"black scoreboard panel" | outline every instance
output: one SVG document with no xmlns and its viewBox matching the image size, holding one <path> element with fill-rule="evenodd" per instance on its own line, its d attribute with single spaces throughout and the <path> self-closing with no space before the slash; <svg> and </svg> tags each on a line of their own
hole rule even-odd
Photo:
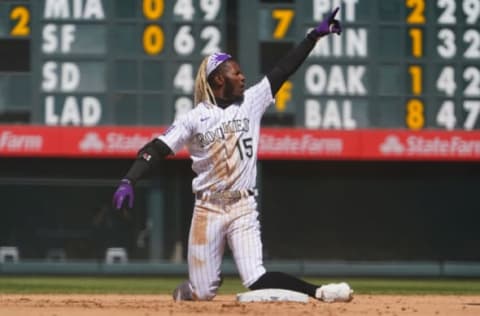
<svg viewBox="0 0 480 316">
<path fill-rule="evenodd" d="M 0 0 L 0 51 L 2 58 L 0 65 L 0 115 L 3 121 L 7 121 L 53 125 L 80 125 L 89 126 L 109 124 L 128 125 L 145 125 L 168 124 L 177 116 L 192 108 L 192 94 L 196 68 L 204 56 L 225 48 L 226 2 L 219 0 Z M 19 112 L 28 114 L 11 120 L 12 114 Z"/>
<path fill-rule="evenodd" d="M 38 98 L 41 102 L 34 120 L 50 125 L 97 125 L 102 124 L 141 125 L 168 124 L 177 116 L 192 108 L 192 95 L 196 67 L 204 56 L 224 48 L 225 6 L 222 0 L 204 0 L 200 1 L 180 0 L 175 1 L 157 0 L 42 0 L 37 10 L 40 14 L 36 23 L 38 32 L 36 37 L 41 39 L 33 53 L 34 62 L 41 67 L 36 73 L 35 82 L 41 82 Z"/>
<path fill-rule="evenodd" d="M 264 124 L 325 129 L 396 128 L 415 130 L 430 129 L 480 129 L 480 1 L 475 0 L 162 0 L 0 0 L 0 121 L 54 125 L 165 125 L 192 108 L 193 85 L 198 65 L 204 56 L 219 50 L 229 50 L 239 61 L 251 85 L 336 6 L 340 6 L 339 16 L 344 27 L 343 34 L 330 36 L 320 40 L 307 60 L 277 94 L 277 103 L 266 112 Z"/>
<path fill-rule="evenodd" d="M 0 121 L 11 120 L 27 120 L 30 114 L 32 85 L 30 73 L 31 69 L 30 51 L 31 53 L 30 1 L 6 1 L 0 1 L 0 112 L 6 112 L 7 115 L 1 117 Z"/>
<path fill-rule="evenodd" d="M 339 17 L 344 27 L 342 36 L 331 36 L 320 40 L 306 62 L 277 95 L 277 104 L 267 112 L 265 122 L 283 125 L 293 121 L 296 126 L 321 129 L 398 128 L 416 130 L 430 128 L 451 130 L 456 129 L 479 129 L 480 122 L 480 1 L 474 0 L 315 0 L 302 1 L 241 1 L 242 12 L 258 12 L 256 22 L 257 34 L 246 46 L 255 47 L 259 62 L 256 69 L 260 72 L 267 71 L 275 58 L 285 53 L 334 8 L 340 6 Z M 249 52 L 242 52 L 245 60 L 248 56 Z M 256 70 L 250 69 L 253 76 Z"/>
</svg>

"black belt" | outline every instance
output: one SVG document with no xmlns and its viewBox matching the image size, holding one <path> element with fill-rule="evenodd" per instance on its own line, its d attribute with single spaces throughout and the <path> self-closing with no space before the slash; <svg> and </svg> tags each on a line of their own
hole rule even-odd
<svg viewBox="0 0 480 316">
<path fill-rule="evenodd" d="M 239 198 L 250 196 L 255 196 L 259 195 L 257 189 L 248 189 L 246 190 L 242 190 L 220 191 L 216 192 L 200 191 L 195 193 L 196 199 L 203 200 L 228 200 L 226 201 L 241 199 Z"/>
</svg>

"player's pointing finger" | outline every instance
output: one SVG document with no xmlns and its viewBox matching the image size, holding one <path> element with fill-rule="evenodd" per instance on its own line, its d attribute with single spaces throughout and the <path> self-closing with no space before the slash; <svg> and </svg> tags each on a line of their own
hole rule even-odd
<svg viewBox="0 0 480 316">
<path fill-rule="evenodd" d="M 329 18 L 330 23 L 333 19 L 334 19 L 340 8 L 341 7 L 336 7 L 332 13 L 331 14 Z"/>
</svg>

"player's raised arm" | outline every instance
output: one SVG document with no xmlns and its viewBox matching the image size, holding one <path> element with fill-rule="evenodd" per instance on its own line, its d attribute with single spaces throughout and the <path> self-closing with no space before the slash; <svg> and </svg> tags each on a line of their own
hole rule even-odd
<svg viewBox="0 0 480 316">
<path fill-rule="evenodd" d="M 339 10 L 339 6 L 336 9 L 316 27 L 308 33 L 305 39 L 277 63 L 270 72 L 266 74 L 271 86 L 272 95 L 275 95 L 284 82 L 293 74 L 304 61 L 315 45 L 317 40 L 324 36 L 332 33 L 341 34 L 341 26 L 339 21 L 334 18 Z"/>
</svg>

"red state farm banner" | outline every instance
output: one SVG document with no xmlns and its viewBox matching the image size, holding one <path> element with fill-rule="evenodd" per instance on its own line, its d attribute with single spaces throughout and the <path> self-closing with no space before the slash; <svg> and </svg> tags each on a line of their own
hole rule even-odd
<svg viewBox="0 0 480 316">
<path fill-rule="evenodd" d="M 280 129 L 270 128 L 263 128 L 261 132 L 259 144 L 259 158 L 262 159 L 355 159 L 361 159 L 361 132 L 355 131 L 326 131 L 303 129 L 290 129 L 284 128 Z"/>
<path fill-rule="evenodd" d="M 136 128 L 116 127 L 77 128 L 66 128 L 62 135 L 62 143 L 61 141 L 62 150 L 67 156 L 80 157 L 130 158 L 134 157 L 139 149 L 154 138 L 162 134 L 164 127 L 154 128 L 134 127 Z"/>
<path fill-rule="evenodd" d="M 62 156 L 63 154 L 60 147 L 61 141 L 60 139 L 61 135 L 58 128 L 54 127 L 24 126 L 16 126 L 0 125 L 0 156 L 27 156 L 31 157 L 52 156 Z"/>
<path fill-rule="evenodd" d="M 414 132 L 399 130 L 366 130 L 344 131 L 318 130 L 287 128 L 263 128 L 261 132 L 258 154 L 260 159 L 288 159 L 295 160 L 318 159 L 383 160 L 480 160 L 480 132 L 458 131 L 451 132 L 443 131 L 428 131 Z M 64 127 L 0 125 L 0 156 L 7 157 L 65 157 L 88 158 L 134 158 L 137 151 L 146 143 L 163 132 L 166 127 L 127 127 L 109 126 L 86 128 L 88 127 Z M 181 159 L 189 158 L 186 150 L 182 150 L 175 157 Z"/>
<path fill-rule="evenodd" d="M 390 159 L 397 160 L 480 160 L 480 132 L 458 131 L 446 132 L 448 131 L 428 131 L 414 132 L 390 130 L 391 131 L 380 131 L 368 130 L 362 132 L 362 155 L 363 159 L 390 160 Z"/>
</svg>

